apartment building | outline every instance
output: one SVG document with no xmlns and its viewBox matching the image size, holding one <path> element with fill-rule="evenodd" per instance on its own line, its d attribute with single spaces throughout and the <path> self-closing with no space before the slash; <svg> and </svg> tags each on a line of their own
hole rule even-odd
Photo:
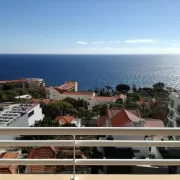
<svg viewBox="0 0 180 180">
<path fill-rule="evenodd" d="M 42 120 L 44 117 L 42 110 L 39 104 L 16 104 L 2 103 L 1 105 L 0 118 L 0 127 L 27 127 L 32 126 L 35 122 L 36 121 Z M 15 136 L 13 135 L 8 135 L 8 134 L 0 137 L 0 139 L 10 139 L 8 140 L 14 139 Z"/>
<path fill-rule="evenodd" d="M 169 112 L 168 117 L 167 115 L 168 122 L 167 126 L 170 127 L 180 127 L 180 92 L 171 92 L 169 96 L 169 102 L 168 106 Z"/>
</svg>

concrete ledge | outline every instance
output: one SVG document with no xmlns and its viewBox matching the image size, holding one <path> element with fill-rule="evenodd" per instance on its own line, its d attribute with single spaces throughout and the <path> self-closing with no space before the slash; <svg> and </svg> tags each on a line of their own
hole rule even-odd
<svg viewBox="0 0 180 180">
<path fill-rule="evenodd" d="M 78 179 L 81 180 L 118 180 L 155 180 L 178 180 L 180 179 L 180 175 L 77 175 Z M 48 174 L 42 175 L 2 175 L 1 173 L 0 178 L 0 180 L 71 180 L 69 179 L 73 176 L 71 175 L 55 175 L 57 174 L 51 175 L 46 175 Z"/>
</svg>

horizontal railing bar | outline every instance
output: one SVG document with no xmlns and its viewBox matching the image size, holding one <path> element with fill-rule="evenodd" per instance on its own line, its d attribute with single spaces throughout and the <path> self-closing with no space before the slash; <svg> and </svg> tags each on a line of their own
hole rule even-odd
<svg viewBox="0 0 180 180">
<path fill-rule="evenodd" d="M 93 165 L 121 165 L 119 166 L 128 165 L 147 165 L 166 166 L 172 166 L 174 165 L 179 166 L 180 164 L 180 160 L 178 159 L 76 159 L 75 161 L 75 165 L 88 165 L 86 166 Z M 0 164 L 3 165 L 73 165 L 73 159 L 0 159 Z"/>
<path fill-rule="evenodd" d="M 120 147 L 148 147 L 152 146 L 159 147 L 180 147 L 180 141 L 148 141 L 122 140 L 76 140 L 75 142 L 75 146 L 88 147 L 94 147 L 98 146 L 109 147 L 119 146 Z M 54 146 L 58 147 L 67 146 L 74 146 L 74 141 L 72 140 L 0 140 L 0 147 L 45 147 Z"/>
<path fill-rule="evenodd" d="M 168 166 L 175 165 L 180 165 L 180 160 L 178 159 L 85 159 L 81 159 L 77 160 L 76 158 L 76 165 L 150 165 L 161 166 L 165 166 L 170 165 Z"/>
<path fill-rule="evenodd" d="M 121 128 L 117 127 L 119 128 L 113 127 L 115 128 L 109 127 L 100 127 L 102 128 L 96 127 L 56 127 L 58 128 L 50 127 L 45 127 L 41 128 L 37 127 L 30 127 L 26 128 L 22 127 L 6 127 L 8 128 L 1 127 L 0 130 L 0 135 L 12 134 L 17 135 L 180 135 L 180 128 L 146 128 L 142 127 L 130 128 L 132 127 L 125 128 L 127 127 Z"/>
<path fill-rule="evenodd" d="M 74 146 L 74 141 L 72 140 L 0 140 L 0 147 L 45 147 L 54 146 L 58 147 L 65 146 Z"/>
<path fill-rule="evenodd" d="M 148 147 L 152 146 L 161 147 L 180 147 L 180 141 L 142 141 L 136 140 L 138 141 L 132 140 L 76 140 L 76 146 L 88 147 L 91 146 L 91 147 L 94 146 L 113 147 L 117 146 L 122 147 Z"/>
<path fill-rule="evenodd" d="M 73 159 L 0 159 L 0 164 L 3 165 L 73 165 L 74 161 L 73 163 Z"/>
</svg>

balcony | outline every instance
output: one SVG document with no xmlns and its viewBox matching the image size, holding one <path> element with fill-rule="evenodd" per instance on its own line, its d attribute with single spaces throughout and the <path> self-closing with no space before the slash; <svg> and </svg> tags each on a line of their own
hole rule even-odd
<svg viewBox="0 0 180 180">
<path fill-rule="evenodd" d="M 100 179 L 108 180 L 112 178 L 112 180 L 117 180 L 121 178 L 124 180 L 128 180 L 132 179 L 139 180 L 146 178 L 162 178 L 165 180 L 170 178 L 172 180 L 180 178 L 180 176 L 176 175 L 173 176 L 169 175 L 153 175 L 149 176 L 143 175 L 93 175 L 82 175 L 76 174 L 76 167 L 81 165 L 86 166 L 102 166 L 100 165 L 109 166 L 151 166 L 149 165 L 158 166 L 180 166 L 180 159 L 75 159 L 75 151 L 76 147 L 96 147 L 100 146 L 105 147 L 116 147 L 114 146 L 123 147 L 180 147 L 180 141 L 171 141 L 165 140 L 161 141 L 143 140 L 76 140 L 76 136 L 87 135 L 125 135 L 148 136 L 155 135 L 178 136 L 180 133 L 180 128 L 76 128 L 72 127 L 56 128 L 17 128 L 0 128 L 0 136 L 5 134 L 22 135 L 71 135 L 74 137 L 73 140 L 0 140 L 0 148 L 5 147 L 44 147 L 57 146 L 55 147 L 71 146 L 73 147 L 74 159 L 0 159 L 0 165 L 33 165 L 31 166 L 39 165 L 62 165 L 73 166 L 73 170 L 72 174 L 64 175 L 1 175 L 0 179 L 7 180 L 14 178 L 18 180 L 35 180 L 41 178 L 45 179 L 47 178 L 53 180 L 59 179 L 64 180 L 69 179 L 73 177 L 78 178 L 81 180 Z"/>
</svg>

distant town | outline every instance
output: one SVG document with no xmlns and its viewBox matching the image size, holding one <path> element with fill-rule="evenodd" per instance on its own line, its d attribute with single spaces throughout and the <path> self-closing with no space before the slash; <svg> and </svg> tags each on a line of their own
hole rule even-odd
<svg viewBox="0 0 180 180">
<path fill-rule="evenodd" d="M 0 127 L 113 127 L 172 127 L 180 127 L 180 93 L 176 90 L 165 86 L 163 82 L 158 82 L 151 87 L 147 87 L 137 88 L 135 84 L 131 86 L 127 84 L 117 84 L 115 89 L 108 85 L 103 88 L 97 88 L 86 91 L 78 91 L 78 82 L 74 81 L 67 81 L 63 84 L 58 86 L 46 86 L 45 81 L 41 78 L 23 78 L 16 80 L 8 80 L 0 81 Z M 91 147 L 87 148 L 79 147 L 76 150 L 76 157 L 84 159 L 98 158 L 113 159 L 169 159 L 176 159 L 180 158 L 180 149 L 171 147 L 130 147 L 124 148 L 116 147 L 112 148 L 98 147 L 97 148 Z M 52 159 L 69 159 L 73 158 L 73 148 L 69 147 L 50 147 L 24 148 L 0 148 L 0 158 L 26 159 L 41 159 L 45 158 Z M 117 174 L 126 172 L 129 173 L 144 173 L 148 172 L 150 168 L 152 173 L 171 174 L 179 173 L 179 167 L 175 166 L 172 167 L 166 166 L 154 168 L 155 167 L 125 167 L 121 170 L 117 167 L 107 166 L 77 166 L 76 171 L 83 174 L 87 173 L 98 174 L 98 173 Z M 48 166 L 44 165 L 38 166 L 15 166 L 0 166 L 0 174 L 7 174 L 49 173 L 67 173 L 73 170 L 71 166 Z M 82 136 L 77 138 L 81 139 L 108 140 L 150 140 L 154 141 L 173 140 L 179 140 L 179 136 L 128 136 L 124 135 L 114 136 L 107 136 Z M 23 135 L 18 136 L 8 134 L 0 136 L 1 140 L 63 140 L 72 140 L 73 136 L 53 136 L 49 135 L 45 136 L 27 136 Z"/>
</svg>

